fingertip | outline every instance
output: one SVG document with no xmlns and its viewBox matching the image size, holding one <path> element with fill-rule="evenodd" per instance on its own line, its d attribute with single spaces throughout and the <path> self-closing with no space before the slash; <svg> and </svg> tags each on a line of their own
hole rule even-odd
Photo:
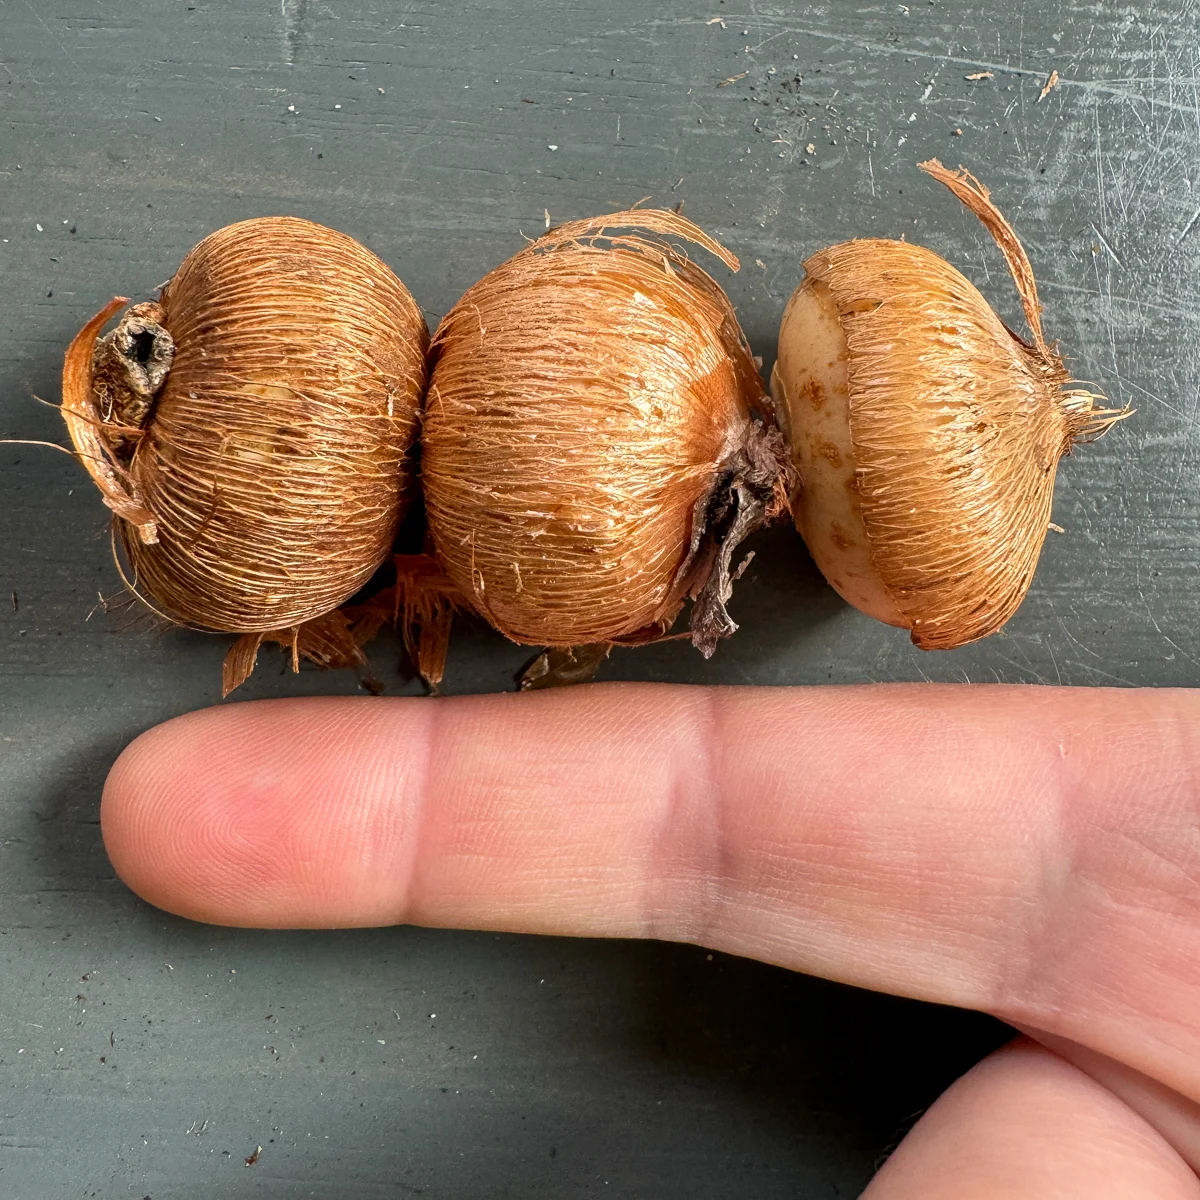
<svg viewBox="0 0 1200 1200">
<path fill-rule="evenodd" d="M 205 723 L 207 712 L 186 714 L 144 732 L 125 748 L 110 770 L 103 789 L 101 804 L 101 830 L 106 851 L 118 876 L 135 893 L 158 907 L 190 916 L 195 905 L 181 902 L 189 893 L 181 891 L 170 840 L 163 835 L 167 829 L 180 833 L 176 826 L 192 807 L 181 793 L 190 773 L 179 759 L 193 744 L 196 722 Z"/>
<path fill-rule="evenodd" d="M 217 924 L 262 927 L 304 927 L 384 924 L 396 919 L 403 891 L 383 864 L 396 866 L 404 813 L 394 800 L 405 793 L 405 775 L 421 754 L 385 754 L 383 739 L 371 735 L 383 712 L 379 701 L 273 701 L 226 705 L 173 719 L 141 735 L 124 750 L 110 771 L 102 796 L 101 825 L 106 848 L 118 876 L 139 896 L 158 907 L 189 918 Z M 389 713 L 387 728 L 401 746 L 420 741 L 421 717 L 403 708 Z M 416 719 L 413 739 L 403 736 Z"/>
</svg>

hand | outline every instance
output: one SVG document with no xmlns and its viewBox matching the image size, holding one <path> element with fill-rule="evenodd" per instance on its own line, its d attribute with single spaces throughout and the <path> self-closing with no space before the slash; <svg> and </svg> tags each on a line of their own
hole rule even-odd
<svg viewBox="0 0 1200 1200">
<path fill-rule="evenodd" d="M 134 890 L 161 908 L 208 922 L 258 927 L 328 927 L 409 923 L 570 935 L 651 937 L 687 941 L 876 989 L 983 1010 L 1028 1032 L 954 1084 L 918 1124 L 867 1190 L 871 1200 L 944 1197 L 1200 1198 L 1200 692 L 916 686 L 796 689 L 707 689 L 614 684 L 528 694 L 445 699 L 329 699 L 231 705 L 186 716 L 144 734 L 121 755 L 106 784 L 101 821 L 115 868 Z"/>
</svg>

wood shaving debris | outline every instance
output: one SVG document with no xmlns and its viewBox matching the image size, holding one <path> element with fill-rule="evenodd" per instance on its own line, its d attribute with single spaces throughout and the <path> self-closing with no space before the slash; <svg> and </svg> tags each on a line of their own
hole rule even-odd
<svg viewBox="0 0 1200 1200">
<path fill-rule="evenodd" d="M 551 227 L 551 217 L 547 207 L 544 211 L 545 230 L 549 230 Z"/>
<path fill-rule="evenodd" d="M 757 258 L 754 261 L 758 267 L 765 271 L 767 269 L 767 265 L 761 259 Z"/>
<path fill-rule="evenodd" d="M 982 71 L 966 75 L 965 80 L 974 82 L 994 78 L 994 72 L 990 71 Z"/>
<path fill-rule="evenodd" d="M 259 1161 L 262 1151 L 262 1147 L 258 1146 L 252 1154 L 246 1157 L 244 1161 L 246 1167 L 252 1167 Z"/>
<path fill-rule="evenodd" d="M 707 21 L 705 25 L 719 24 L 723 29 L 727 28 L 725 20 L 719 16 L 714 16 Z"/>
<path fill-rule="evenodd" d="M 960 137 L 964 134 L 961 128 L 955 128 L 952 132 L 952 136 L 956 137 Z"/>
<path fill-rule="evenodd" d="M 1061 526 L 1052 522 L 1048 523 L 1048 530 L 1061 534 L 1065 533 L 1065 529 Z"/>
<path fill-rule="evenodd" d="M 815 154 L 816 150 L 815 144 L 811 142 L 806 145 L 805 150 L 807 154 L 811 155 Z"/>
<path fill-rule="evenodd" d="M 746 77 L 750 73 L 747 71 L 737 74 L 726 78 L 717 84 L 718 88 L 722 88 L 727 86 Z"/>
<path fill-rule="evenodd" d="M 1046 83 L 1040 93 L 1037 102 L 1038 103 L 1045 99 L 1050 92 L 1059 85 L 1060 81 L 1059 74 L 1055 68 L 1051 73 Z"/>
</svg>

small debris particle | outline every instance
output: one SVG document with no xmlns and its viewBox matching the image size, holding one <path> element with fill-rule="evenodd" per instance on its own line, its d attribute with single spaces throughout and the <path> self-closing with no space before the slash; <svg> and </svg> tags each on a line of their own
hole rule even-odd
<svg viewBox="0 0 1200 1200">
<path fill-rule="evenodd" d="M 334 105 L 334 109 L 336 110 L 340 110 L 343 106 L 339 103 Z"/>
<path fill-rule="evenodd" d="M 551 216 L 547 207 L 544 211 L 544 215 L 545 229 L 548 230 L 551 228 Z"/>
<path fill-rule="evenodd" d="M 1048 530 L 1061 534 L 1065 533 L 1065 529 L 1061 526 L 1052 522 L 1048 523 Z"/>
<path fill-rule="evenodd" d="M 994 78 L 994 72 L 990 71 L 982 71 L 966 75 L 965 78 L 968 81 L 975 82 L 984 80 Z"/>
<path fill-rule="evenodd" d="M 952 132 L 952 136 L 956 137 L 960 137 L 964 134 L 961 128 L 955 128 Z"/>
<path fill-rule="evenodd" d="M 532 105 L 538 103 L 537 101 L 529 98 L 522 98 L 521 103 L 528 104 Z"/>
<path fill-rule="evenodd" d="M 557 144 L 548 144 L 548 150 L 552 152 L 557 151 L 559 148 Z"/>
<path fill-rule="evenodd" d="M 810 142 L 806 146 L 806 153 L 810 155 L 815 154 L 816 150 L 815 144 Z"/>
<path fill-rule="evenodd" d="M 746 77 L 749 73 L 748 70 L 724 79 L 717 84 L 718 88 L 723 88 Z"/>
<path fill-rule="evenodd" d="M 43 226 L 39 223 L 35 223 L 35 227 L 38 232 L 43 232 Z"/>
<path fill-rule="evenodd" d="M 296 109 L 294 104 L 289 104 L 287 107 L 287 111 L 290 113 L 295 113 Z"/>
<path fill-rule="evenodd" d="M 719 24 L 723 29 L 727 27 L 725 20 L 719 16 L 714 16 L 705 23 L 710 26 L 714 24 Z"/>
<path fill-rule="evenodd" d="M 14 589 L 11 593 L 11 601 L 13 612 L 15 613 L 19 611 L 19 602 L 17 593 Z M 84 976 L 85 980 L 88 977 Z"/>
<path fill-rule="evenodd" d="M 262 1147 L 258 1146 L 253 1153 L 246 1157 L 244 1161 L 246 1167 L 252 1167 L 259 1161 L 262 1151 Z"/>
<path fill-rule="evenodd" d="M 1050 92 L 1059 85 L 1060 81 L 1059 74 L 1055 68 L 1051 73 L 1046 83 L 1040 93 L 1037 102 L 1038 103 L 1045 99 Z"/>
<path fill-rule="evenodd" d="M 756 265 L 761 269 L 765 271 L 767 268 L 766 264 L 760 259 L 756 258 L 755 261 Z"/>
<path fill-rule="evenodd" d="M 382 87 L 377 87 L 378 94 L 383 95 L 385 94 L 385 89 Z"/>
</svg>

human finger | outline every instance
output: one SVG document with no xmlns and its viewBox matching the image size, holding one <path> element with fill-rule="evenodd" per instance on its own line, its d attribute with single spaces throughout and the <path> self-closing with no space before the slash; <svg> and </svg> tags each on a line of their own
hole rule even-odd
<svg viewBox="0 0 1200 1200">
<path fill-rule="evenodd" d="M 1194 1098 L 1200 1098 L 1200 734 L 1200 695 L 1188 692 L 910 686 L 814 689 L 728 689 L 603 685 L 554 692 L 438 700 L 311 700 L 232 705 L 178 719 L 144 735 L 117 762 L 106 787 L 102 824 L 113 863 L 132 888 L 162 907 L 210 922 L 264 926 L 336 926 L 402 922 L 600 936 L 650 936 L 697 942 L 877 989 L 976 1008 L 1091 1046 Z"/>
<path fill-rule="evenodd" d="M 1023 1039 L 992 1054 L 955 1083 L 920 1120 L 867 1188 L 862 1200 L 1073 1200 L 1200 1200 L 1200 1183 L 1190 1168 L 1154 1128 L 1094 1079 L 1044 1048 Z"/>
</svg>

